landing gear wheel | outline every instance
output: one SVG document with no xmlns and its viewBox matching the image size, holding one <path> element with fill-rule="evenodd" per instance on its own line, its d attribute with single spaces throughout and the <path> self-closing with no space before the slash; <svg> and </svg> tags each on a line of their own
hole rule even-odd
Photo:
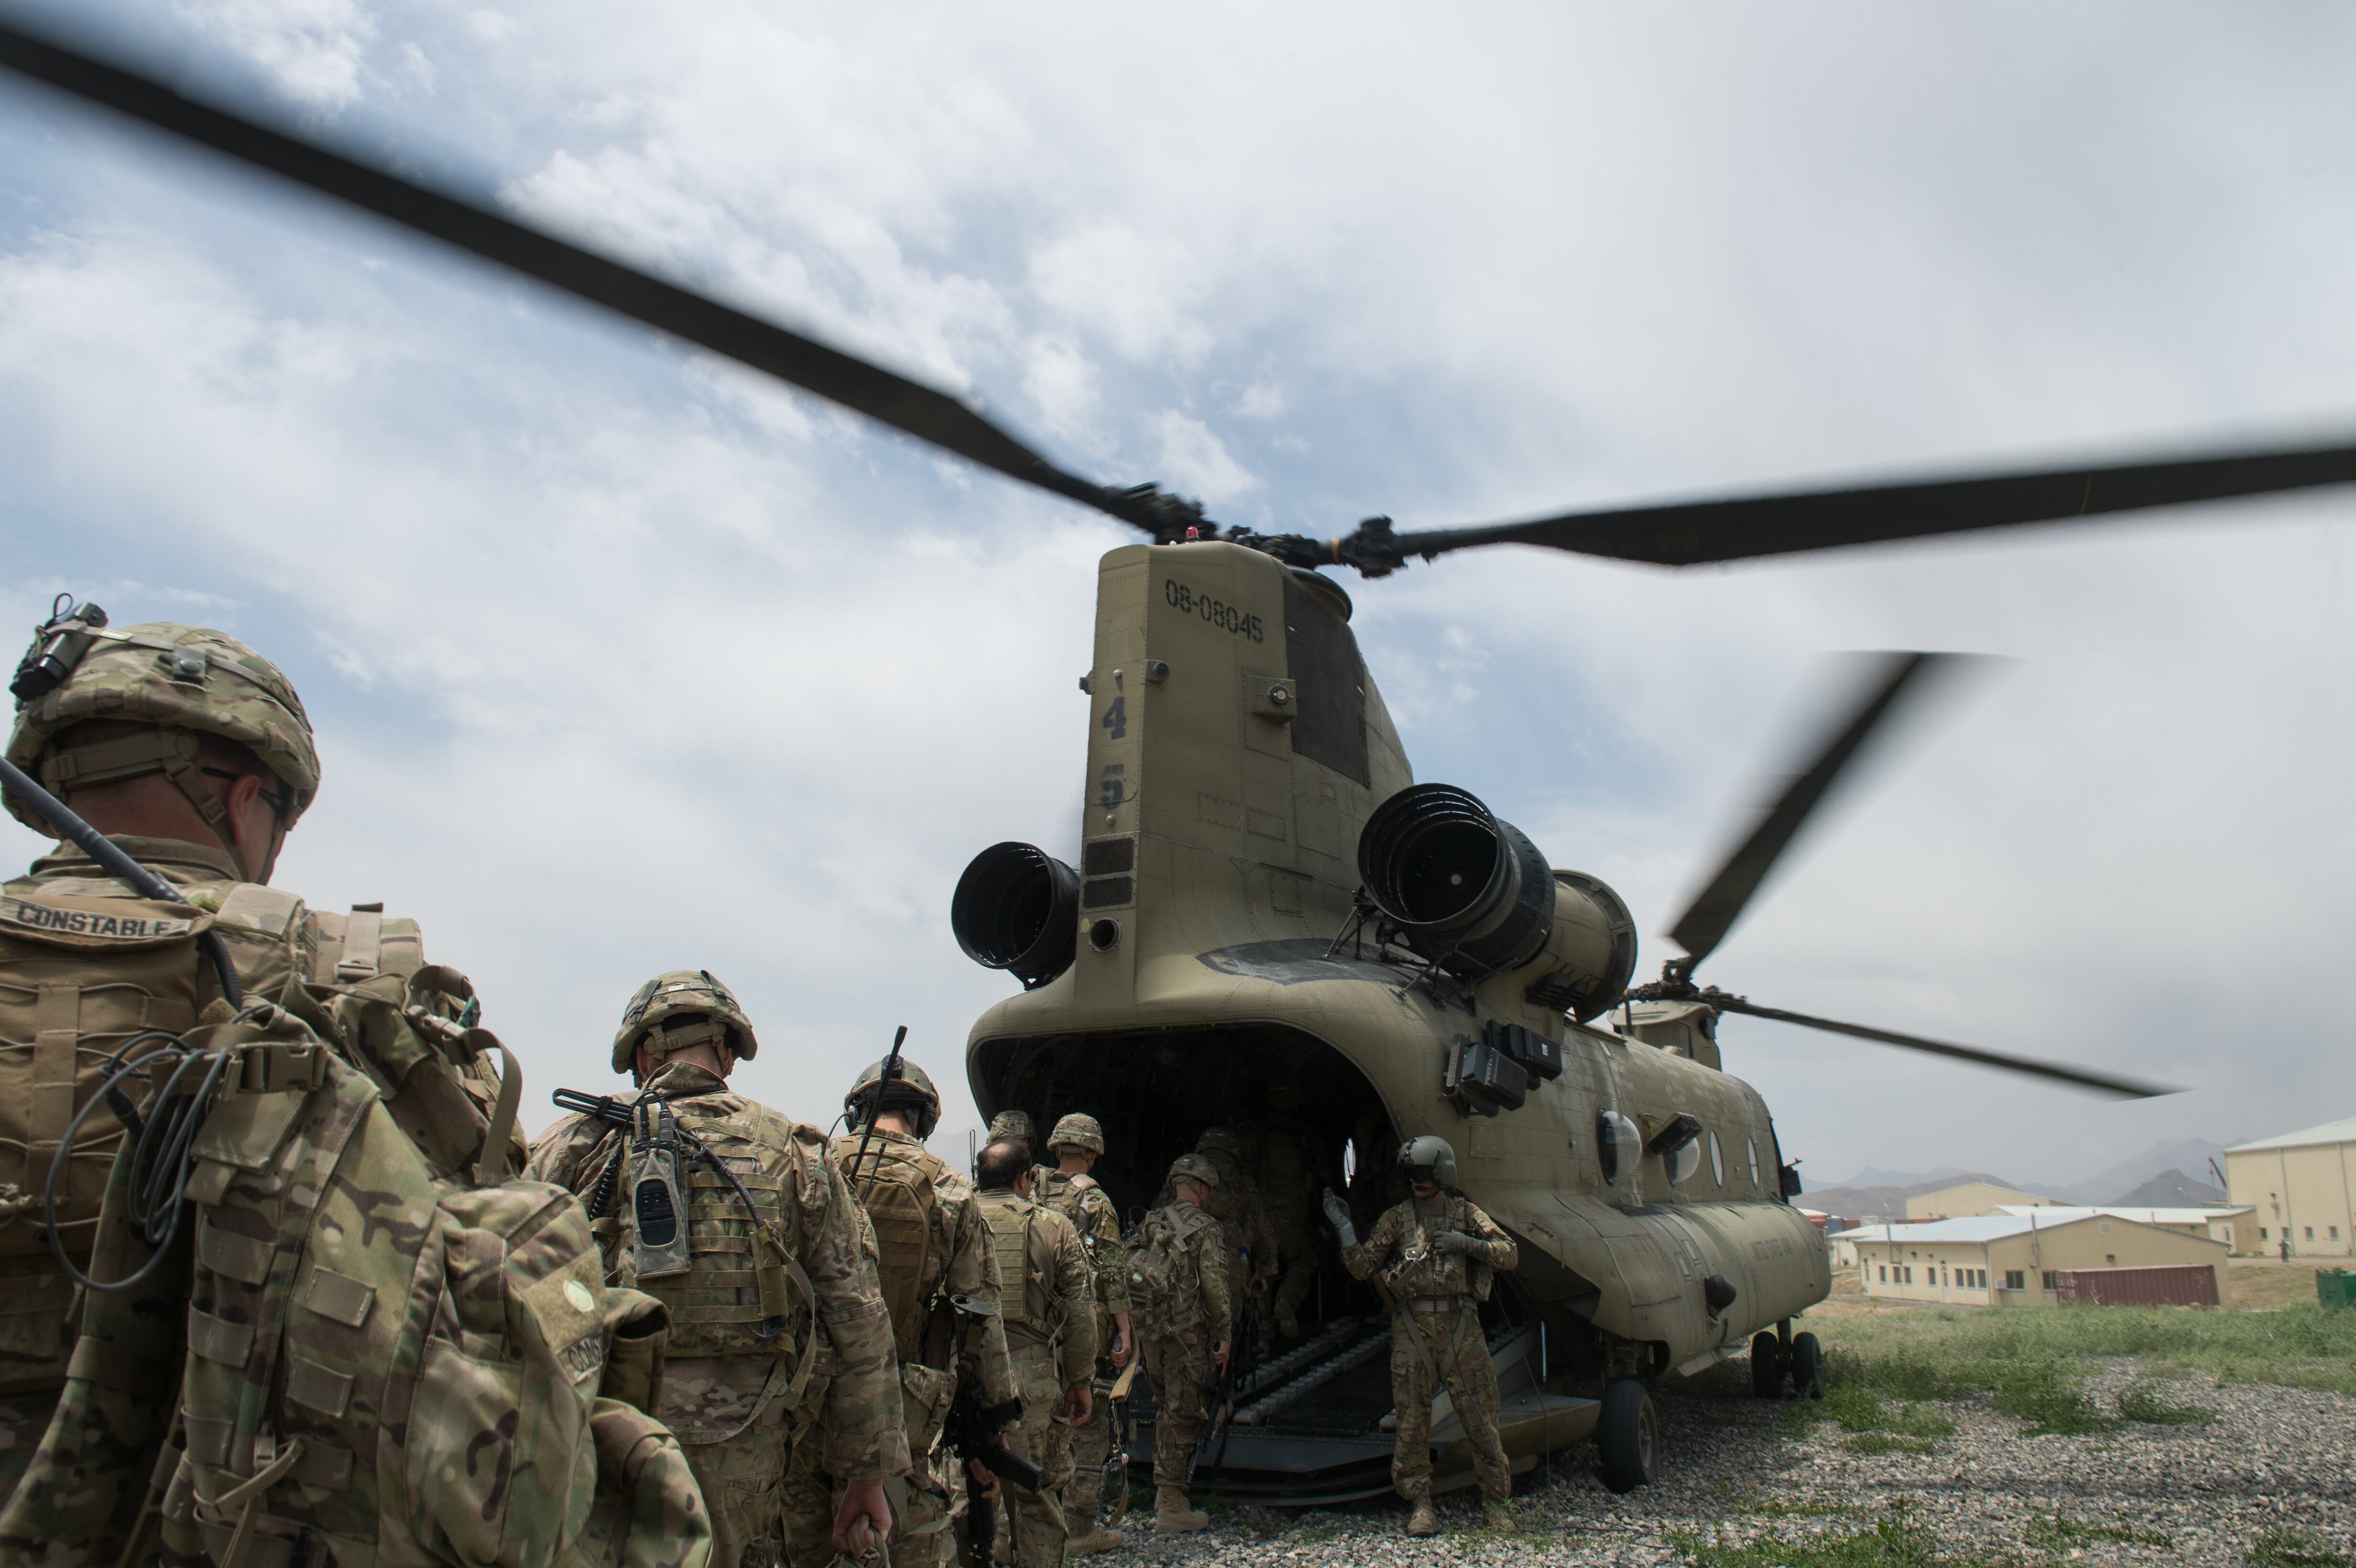
<svg viewBox="0 0 2356 1568">
<path fill-rule="evenodd" d="M 1639 1379 L 1622 1379 L 1611 1382 L 1605 1391 L 1597 1433 L 1601 1477 L 1607 1489 L 1618 1495 L 1650 1483 L 1655 1475 L 1659 1443 L 1657 1414 L 1648 1389 Z"/>
<path fill-rule="evenodd" d="M 1751 1344 L 1750 1361 L 1754 1396 L 1763 1399 L 1781 1398 L 1784 1371 L 1778 1338 L 1772 1330 L 1756 1334 Z"/>
<path fill-rule="evenodd" d="M 1791 1371 L 1794 1392 L 1815 1400 L 1824 1398 L 1824 1386 L 1821 1347 L 1818 1339 L 1811 1333 L 1803 1332 L 1794 1337 L 1791 1351 Z"/>
</svg>

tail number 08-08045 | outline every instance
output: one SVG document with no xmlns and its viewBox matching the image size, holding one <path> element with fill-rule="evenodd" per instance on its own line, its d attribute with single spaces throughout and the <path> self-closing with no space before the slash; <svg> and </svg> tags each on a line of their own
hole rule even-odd
<svg viewBox="0 0 2356 1568">
<path fill-rule="evenodd" d="M 1197 593 L 1188 586 L 1173 579 L 1164 579 L 1165 603 L 1183 613 L 1194 614 L 1211 624 L 1258 643 L 1264 642 L 1264 624 L 1261 616 L 1246 613 L 1217 599 Z"/>
</svg>

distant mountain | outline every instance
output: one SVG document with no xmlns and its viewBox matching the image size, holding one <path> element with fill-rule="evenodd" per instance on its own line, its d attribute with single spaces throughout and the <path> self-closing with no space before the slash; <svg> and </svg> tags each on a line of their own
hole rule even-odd
<svg viewBox="0 0 2356 1568">
<path fill-rule="evenodd" d="M 2210 1141 L 2195 1139 L 2155 1144 L 2145 1152 L 2076 1182 L 2030 1188 L 2076 1204 L 2126 1203 L 2118 1194 L 2135 1191 L 2164 1172 L 2189 1173 L 2194 1181 L 2211 1181 L 2207 1162 L 2213 1158 L 2222 1168 L 2223 1146 Z"/>
<path fill-rule="evenodd" d="M 2226 1195 L 2210 1183 L 2192 1179 L 2175 1168 L 2159 1173 L 2126 1194 L 2109 1201 L 2120 1207 L 2194 1207 L 2226 1201 Z"/>
<path fill-rule="evenodd" d="M 1922 1172 L 1897 1172 L 1868 1168 L 1847 1180 L 1826 1183 L 1826 1190 L 1886 1187 L 1913 1187 L 1927 1182 L 1949 1180 L 1965 1174 L 1958 1168 L 1943 1167 Z"/>
<path fill-rule="evenodd" d="M 1943 1174 L 1915 1179 L 1903 1184 L 1845 1185 L 1804 1191 L 1797 1200 L 1798 1206 L 1844 1217 L 1866 1221 L 1903 1220 L 1906 1199 L 1970 1181 L 1982 1181 L 2011 1189 L 2017 1184 L 1988 1173 L 1950 1170 Z M 1867 1176 L 1883 1174 L 1869 1170 Z"/>
</svg>

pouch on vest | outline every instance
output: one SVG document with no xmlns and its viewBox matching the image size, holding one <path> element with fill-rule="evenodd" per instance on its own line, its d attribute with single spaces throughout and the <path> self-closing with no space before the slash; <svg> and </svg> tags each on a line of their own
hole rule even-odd
<svg viewBox="0 0 2356 1568">
<path fill-rule="evenodd" d="M 158 901 L 28 892 L 0 895 L 0 1197 L 13 1186 L 19 1205 L 13 1219 L 0 1221 L 0 1258 L 49 1258 L 41 1230 L 40 1200 L 73 1114 L 94 1094 L 112 1054 L 147 1029 L 164 1032 L 129 1049 L 134 1059 L 195 1026 L 200 962 L 195 944 L 215 918 L 203 911 Z M 107 1178 L 123 1131 L 111 1106 L 100 1105 L 85 1120 L 59 1181 L 58 1229 L 70 1256 L 88 1255 Z"/>
<path fill-rule="evenodd" d="M 683 1274 L 691 1270 L 690 1216 L 683 1177 L 683 1145 L 669 1105 L 649 1096 L 636 1103 L 628 1172 L 632 1221 L 633 1263 L 636 1278 L 645 1280 Z"/>
</svg>

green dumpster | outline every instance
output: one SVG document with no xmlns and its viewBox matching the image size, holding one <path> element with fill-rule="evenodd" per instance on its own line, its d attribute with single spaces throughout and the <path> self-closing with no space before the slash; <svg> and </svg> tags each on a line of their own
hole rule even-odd
<svg viewBox="0 0 2356 1568">
<path fill-rule="evenodd" d="M 2316 1279 L 2319 1299 L 2323 1308 L 2336 1310 L 2356 1309 L 2356 1274 L 2345 1269 L 2318 1270 Z"/>
</svg>

